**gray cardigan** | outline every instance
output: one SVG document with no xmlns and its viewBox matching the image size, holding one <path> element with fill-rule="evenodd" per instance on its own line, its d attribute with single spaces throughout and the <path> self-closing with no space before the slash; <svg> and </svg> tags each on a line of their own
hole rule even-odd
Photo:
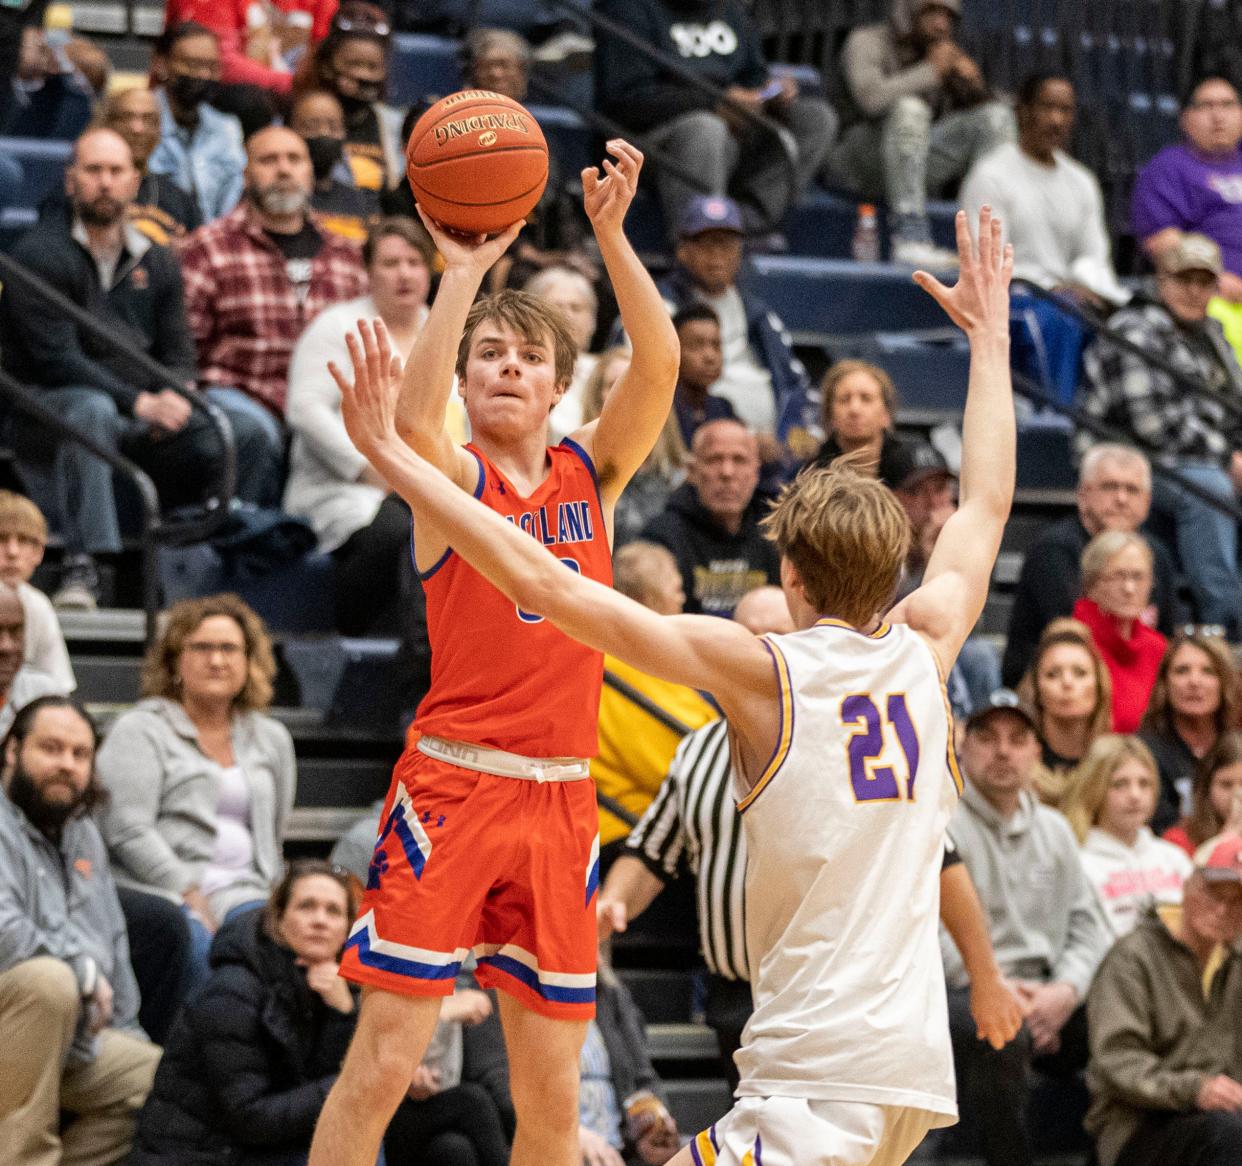
<svg viewBox="0 0 1242 1166">
<path fill-rule="evenodd" d="M 198 884 L 214 851 L 221 767 L 201 751 L 193 723 L 179 703 L 163 698 L 147 698 L 116 720 L 98 754 L 97 775 L 111 795 L 100 822 L 117 881 L 178 900 L 186 889 Z M 256 870 L 252 876 L 212 895 L 211 908 L 221 920 L 234 905 L 266 896 L 283 869 L 282 842 L 294 798 L 296 775 L 293 742 L 284 726 L 262 713 L 250 712 L 234 715 L 232 737 L 235 757 L 249 787 Z"/>
</svg>

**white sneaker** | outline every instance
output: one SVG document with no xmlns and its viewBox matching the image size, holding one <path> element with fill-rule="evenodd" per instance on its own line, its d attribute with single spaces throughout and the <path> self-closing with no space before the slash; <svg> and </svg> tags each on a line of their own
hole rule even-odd
<svg viewBox="0 0 1242 1166">
<path fill-rule="evenodd" d="M 99 576 L 94 563 L 89 556 L 77 555 L 67 558 L 62 567 L 60 584 L 52 599 L 53 606 L 60 610 L 72 610 L 93 611 L 97 609 L 100 595 Z"/>
<path fill-rule="evenodd" d="M 559 65 L 574 70 L 583 70 L 590 67 L 594 56 L 595 44 L 591 38 L 573 30 L 566 30 L 552 36 L 549 40 L 534 50 L 533 59 L 541 64 L 550 65 Z"/>
<path fill-rule="evenodd" d="M 937 246 L 930 242 L 915 240 L 894 240 L 892 247 L 892 261 L 902 265 L 934 271 L 957 271 L 960 265 L 957 253 Z"/>
</svg>

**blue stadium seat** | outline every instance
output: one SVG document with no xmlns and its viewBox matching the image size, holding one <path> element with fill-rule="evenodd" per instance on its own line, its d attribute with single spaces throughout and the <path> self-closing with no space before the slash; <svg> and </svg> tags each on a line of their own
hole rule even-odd
<svg viewBox="0 0 1242 1166">
<path fill-rule="evenodd" d="M 387 100 L 398 107 L 421 103 L 428 95 L 443 96 L 462 88 L 458 42 L 452 39 L 419 34 L 399 33 L 392 37 L 392 53 L 389 64 Z"/>
<path fill-rule="evenodd" d="M 793 254 L 826 258 L 849 259 L 861 199 L 844 191 L 826 191 L 812 187 L 792 210 L 783 226 Z M 934 241 L 940 246 L 955 247 L 954 217 L 957 209 L 953 202 L 933 200 L 927 205 Z M 882 254 L 887 254 L 889 245 L 886 217 L 881 206 L 879 220 L 881 234 Z"/>
<path fill-rule="evenodd" d="M 1024 490 L 1043 490 L 1072 491 L 1077 484 L 1070 448 L 1072 425 L 1067 418 L 1051 414 L 1040 414 L 1022 421 L 1017 436 L 1017 488 Z"/>
<path fill-rule="evenodd" d="M 62 184 L 65 167 L 72 153 L 72 143 L 67 141 L 14 138 L 0 138 L 0 154 L 18 164 L 22 172 L 21 190 L 10 199 L 9 205 L 35 209 L 45 196 Z"/>
<path fill-rule="evenodd" d="M 966 342 L 958 335 L 943 343 L 929 342 L 918 337 L 899 333 L 879 333 L 854 349 L 857 355 L 878 365 L 890 374 L 897 389 L 899 412 L 904 419 L 931 422 L 941 419 L 938 415 L 958 416 L 964 408 L 969 367 L 969 351 Z"/>
</svg>

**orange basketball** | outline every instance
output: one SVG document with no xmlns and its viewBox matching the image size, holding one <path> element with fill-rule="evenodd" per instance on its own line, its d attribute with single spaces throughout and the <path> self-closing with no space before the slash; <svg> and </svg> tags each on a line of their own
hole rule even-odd
<svg viewBox="0 0 1242 1166">
<path fill-rule="evenodd" d="M 535 207 L 547 184 L 548 154 L 545 138 L 535 119 L 520 103 L 496 93 L 482 90 L 465 90 L 441 99 L 423 114 L 413 128 L 406 149 L 407 172 L 414 197 L 428 215 L 449 229 L 471 235 L 497 232 L 524 217 Z"/>
</svg>

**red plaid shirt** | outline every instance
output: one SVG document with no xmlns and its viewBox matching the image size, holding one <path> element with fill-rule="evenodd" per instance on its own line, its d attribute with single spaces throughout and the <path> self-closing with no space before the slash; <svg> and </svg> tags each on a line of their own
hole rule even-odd
<svg viewBox="0 0 1242 1166">
<path fill-rule="evenodd" d="M 326 306 L 362 295 L 368 290 L 366 276 L 358 246 L 322 229 L 322 247 L 311 262 L 311 279 L 305 300 L 301 304 L 287 273 L 285 257 L 264 231 L 245 200 L 234 211 L 198 229 L 189 238 L 180 256 L 185 290 L 186 313 L 196 344 L 201 381 L 211 385 L 236 386 L 261 401 L 283 418 L 292 349 L 307 325 Z"/>
</svg>

